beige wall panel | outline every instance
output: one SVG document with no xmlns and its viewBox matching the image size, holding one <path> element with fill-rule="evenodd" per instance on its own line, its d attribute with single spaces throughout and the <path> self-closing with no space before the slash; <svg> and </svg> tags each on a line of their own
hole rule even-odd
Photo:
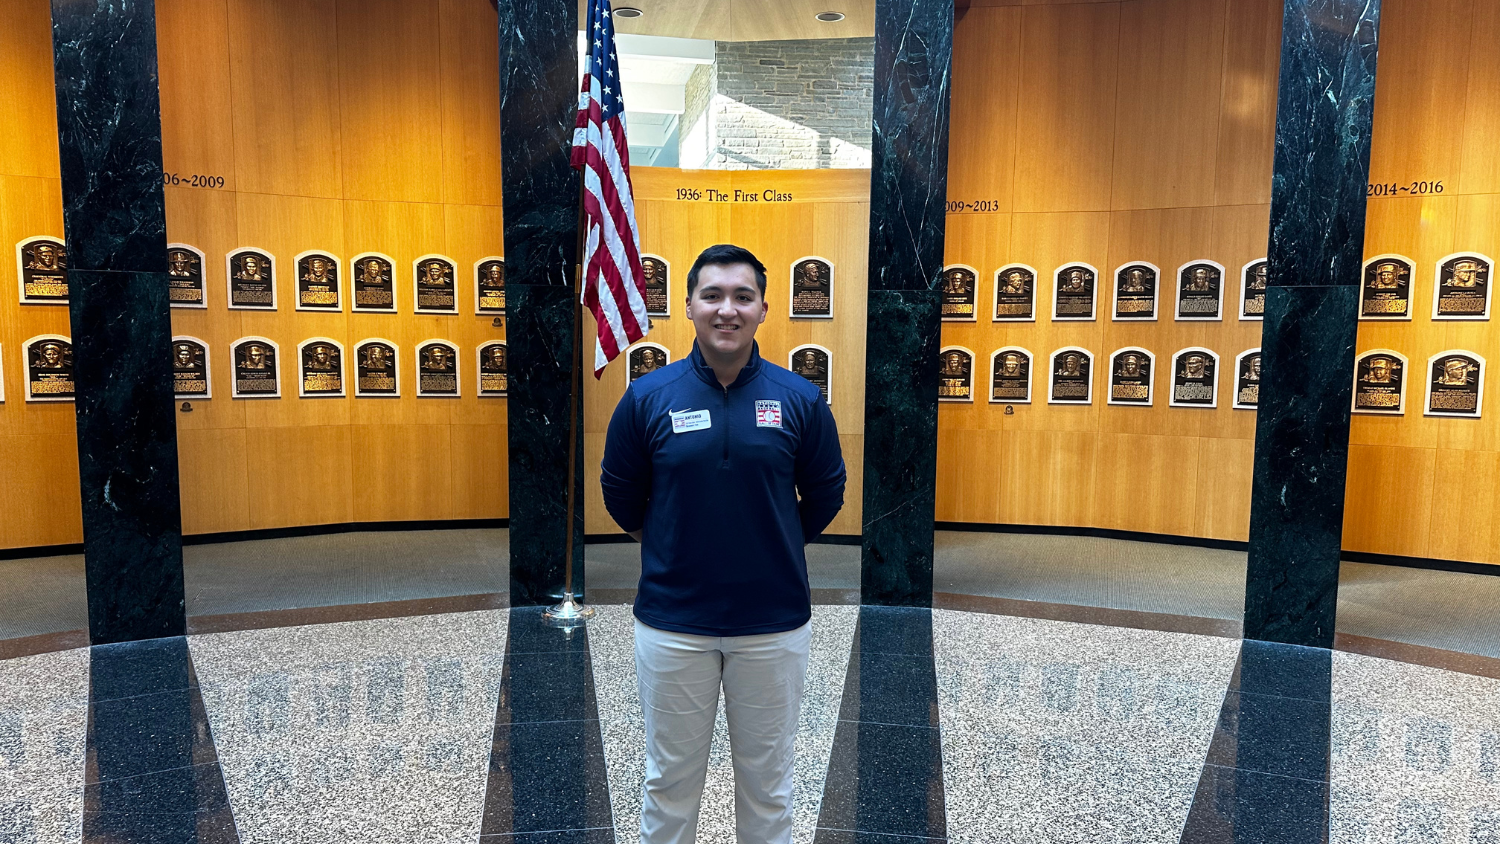
<svg viewBox="0 0 1500 844">
<path fill-rule="evenodd" d="M 963 519 L 967 508 L 983 506 L 986 502 L 969 502 L 963 494 L 960 479 L 961 471 L 960 446 L 964 430 L 942 424 L 942 409 L 940 405 L 936 449 L 938 469 L 935 482 L 935 512 L 937 521 L 955 521 Z"/>
<path fill-rule="evenodd" d="M 0 504 L 6 516 L 0 520 L 0 548 L 30 547 L 82 542 L 77 455 L 72 424 L 70 420 L 66 428 L 47 433 L 16 433 L 9 424 L 0 436 L 0 451 L 5 457 L 0 475 Z M 71 403 L 59 406 L 72 414 Z"/>
<path fill-rule="evenodd" d="M 954 471 L 940 472 L 938 519 L 944 521 L 991 523 L 1001 521 L 1002 477 L 991 461 L 978 458 L 1001 451 L 1005 435 L 995 430 L 950 429 L 939 433 L 939 454 Z"/>
<path fill-rule="evenodd" d="M 228 3 L 200 0 L 162 0 L 155 5 L 164 169 L 182 176 L 202 175 L 224 177 L 223 190 L 237 190 L 234 133 L 235 118 L 232 94 Z M 173 215 L 169 205 L 169 222 Z"/>
<path fill-rule="evenodd" d="M 57 178 L 59 172 L 55 88 L 54 84 L 50 3 L 45 0 L 8 0 L 0 6 L 0 126 L 6 127 L 0 134 L 0 174 Z"/>
<path fill-rule="evenodd" d="M 247 430 L 246 442 L 249 522 L 251 530 L 301 525 L 346 523 L 354 520 L 354 491 L 351 468 L 352 426 L 333 426 L 253 428 Z M 377 493 L 362 486 L 361 497 Z"/>
<path fill-rule="evenodd" d="M 351 428 L 357 458 L 353 463 L 353 510 L 355 521 L 431 520 L 453 518 L 452 461 L 450 427 L 446 425 L 358 425 Z"/>
<path fill-rule="evenodd" d="M 1215 204 L 1269 204 L 1274 150 L 1274 135 L 1281 38 L 1282 0 L 1227 0 L 1228 14 L 1224 47 L 1223 98 L 1219 106 L 1219 126 Z"/>
<path fill-rule="evenodd" d="M 1497 561 L 1496 497 L 1500 484 L 1500 452 L 1466 452 L 1441 449 L 1436 451 L 1428 546 L 1424 556 L 1442 559 L 1493 563 Z"/>
<path fill-rule="evenodd" d="M 25 340 L 44 333 L 71 335 L 67 306 L 20 306 L 14 246 L 22 238 L 37 235 L 63 236 L 52 54 L 50 6 L 45 0 L 17 0 L 0 5 L 0 225 L 0 361 L 6 397 L 0 408 L 0 508 L 0 548 L 31 547 L 82 541 L 74 410 L 72 403 L 26 403 L 22 348 Z"/>
<path fill-rule="evenodd" d="M 438 0 L 343 0 L 338 5 L 337 36 L 329 46 L 338 50 L 338 125 L 342 140 L 343 189 L 345 198 L 414 201 L 441 200 L 444 118 L 440 79 L 441 56 Z"/>
<path fill-rule="evenodd" d="M 457 203 L 501 205 L 501 189 L 499 118 L 499 55 L 496 11 L 492 5 L 464 0 L 439 0 L 441 67 L 443 201 Z"/>
<path fill-rule="evenodd" d="M 1097 437 L 1093 490 L 1093 526 L 1174 535 L 1189 535 L 1193 532 L 1199 463 L 1197 438 L 1100 433 Z"/>
<path fill-rule="evenodd" d="M 448 427 L 452 460 L 452 518 L 478 519 L 479 518 L 508 518 L 508 497 L 507 426 L 503 424 L 470 425 L 455 424 Z"/>
<path fill-rule="evenodd" d="M 1017 123 L 1019 84 L 1026 57 L 1020 40 L 1022 11 L 1017 8 L 972 8 L 954 25 L 953 66 L 964 68 L 964 74 L 953 76 L 950 108 L 949 199 L 964 202 L 982 201 L 998 203 L 999 209 L 1011 210 L 1017 145 L 1027 130 Z"/>
<path fill-rule="evenodd" d="M 1466 193 L 1500 193 L 1500 157 L 1495 154 L 1494 139 L 1500 135 L 1500 64 L 1489 59 L 1485 51 L 1476 51 L 1468 64 L 1467 89 L 1463 117 L 1463 144 L 1457 188 Z M 1472 14 L 1466 39 L 1456 44 L 1492 45 L 1500 39 L 1500 4 L 1483 0 L 1471 0 Z"/>
<path fill-rule="evenodd" d="M 1074 526 L 1093 525 L 1092 494 L 1092 471 L 1096 458 L 1097 436 L 1092 433 L 1078 433 L 1062 431 L 1007 431 L 1000 441 L 996 466 L 1001 478 L 1001 502 L 999 522 L 1010 524 L 1032 524 Z"/>
<path fill-rule="evenodd" d="M 1432 449 L 1351 445 L 1347 477 L 1343 548 L 1350 550 L 1424 557 L 1427 553 L 1436 458 L 1436 451 Z"/>
<path fill-rule="evenodd" d="M 824 532 L 830 535 L 858 535 L 862 533 L 861 515 L 862 511 L 862 480 L 864 438 L 861 425 L 857 434 L 841 431 L 840 443 L 846 468 L 847 478 L 843 507 L 834 520 Z"/>
<path fill-rule="evenodd" d="M 338 13 L 336 0 L 227 0 L 228 9 L 234 153 L 238 190 L 301 196 L 339 197 L 342 189 Z M 401 52 L 394 43 L 381 48 L 382 60 Z"/>
<path fill-rule="evenodd" d="M 1119 209 L 1157 208 L 1208 205 L 1213 203 L 1219 122 L 1211 118 L 1220 108 L 1223 83 L 1226 4 L 1201 0 L 1137 0 L 1120 5 L 1118 92 L 1118 109 L 1113 162 L 1112 208 Z"/>
<path fill-rule="evenodd" d="M 1473 0 L 1407 0 L 1385 4 L 1381 10 L 1379 71 L 1377 78 L 1370 164 L 1370 182 L 1409 183 L 1414 180 L 1442 179 L 1455 188 L 1464 141 L 1464 103 L 1471 59 L 1477 52 L 1459 46 L 1473 43 L 1472 18 Z"/>
<path fill-rule="evenodd" d="M 605 508 L 599 476 L 603 456 L 605 437 L 604 433 L 586 431 L 584 436 L 585 442 L 585 494 L 584 498 L 586 534 L 620 533 L 620 529 Z"/>
<path fill-rule="evenodd" d="M 1253 468 L 1254 441 L 1242 439 L 1203 438 L 1199 440 L 1198 496 L 1195 508 L 1193 535 L 1210 538 L 1246 541 L 1248 536 Z"/>
<path fill-rule="evenodd" d="M 246 530 L 251 527 L 247 433 L 243 428 L 218 430 L 186 429 L 180 425 L 178 435 L 179 471 L 183 534 L 197 534 Z M 199 401 L 195 406 L 210 404 Z"/>
<path fill-rule="evenodd" d="M 1119 40 L 1120 6 L 1110 3 L 1030 7 L 1023 12 L 1021 37 L 1023 61 L 1017 119 L 1013 125 L 1018 132 L 1013 211 L 1072 211 L 1105 210 L 1110 207 L 1111 166 L 1116 125 L 1116 75 Z"/>
</svg>

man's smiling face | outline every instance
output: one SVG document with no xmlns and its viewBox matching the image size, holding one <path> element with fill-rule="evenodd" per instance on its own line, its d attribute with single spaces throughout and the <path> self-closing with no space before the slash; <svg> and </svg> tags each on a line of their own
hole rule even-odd
<svg viewBox="0 0 1500 844">
<path fill-rule="evenodd" d="M 750 347 L 759 325 L 766 319 L 767 305 L 758 287 L 754 269 L 748 264 L 710 265 L 700 268 L 697 284 L 687 303 L 688 315 L 694 325 L 699 347 L 725 357 L 733 357 Z"/>
</svg>

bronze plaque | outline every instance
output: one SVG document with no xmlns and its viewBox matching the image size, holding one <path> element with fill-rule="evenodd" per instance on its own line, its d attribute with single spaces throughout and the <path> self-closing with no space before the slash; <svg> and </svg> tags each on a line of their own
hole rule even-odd
<svg viewBox="0 0 1500 844">
<path fill-rule="evenodd" d="M 1428 415 L 1443 416 L 1480 417 L 1482 408 L 1484 363 L 1476 354 L 1464 351 L 1449 351 L 1434 356 L 1429 362 L 1426 409 Z"/>
<path fill-rule="evenodd" d="M 481 314 L 493 314 L 504 315 L 506 310 L 505 267 L 503 258 L 495 257 L 480 260 L 475 266 L 476 284 L 476 313 Z"/>
<path fill-rule="evenodd" d="M 457 347 L 445 341 L 428 341 L 417 346 L 417 358 L 418 374 L 417 395 L 421 397 L 428 396 L 460 396 Z"/>
<path fill-rule="evenodd" d="M 298 256 L 296 260 L 297 282 L 296 310 L 316 310 L 337 311 L 341 310 L 338 260 L 327 253 L 309 252 Z"/>
<path fill-rule="evenodd" d="M 20 280 L 20 302 L 24 304 L 66 304 L 69 296 L 69 287 L 66 274 L 67 266 L 67 251 L 64 242 L 53 238 L 38 237 L 27 239 L 18 244 L 18 276 Z"/>
<path fill-rule="evenodd" d="M 388 256 L 374 253 L 365 253 L 356 257 L 353 262 L 352 307 L 353 311 L 396 312 L 393 262 Z"/>
<path fill-rule="evenodd" d="M 795 262 L 792 267 L 792 291 L 790 309 L 790 316 L 794 318 L 832 318 L 832 300 L 833 266 L 821 258 L 809 257 Z"/>
<path fill-rule="evenodd" d="M 1400 354 L 1387 350 L 1375 350 L 1358 356 L 1356 360 L 1352 411 L 1361 413 L 1399 415 L 1404 412 L 1405 360 Z"/>
<path fill-rule="evenodd" d="M 938 401 L 959 402 L 972 402 L 972 385 L 973 355 L 966 349 L 951 346 L 940 351 L 939 388 Z"/>
<path fill-rule="evenodd" d="M 171 307 L 192 308 L 206 308 L 206 290 L 203 272 L 203 254 L 195 248 L 184 244 L 172 244 L 168 246 L 167 256 L 168 294 Z"/>
<path fill-rule="evenodd" d="M 645 289 L 645 303 L 648 316 L 670 316 L 670 267 L 665 259 L 652 255 L 642 255 L 643 280 Z"/>
<path fill-rule="evenodd" d="M 172 359 L 174 395 L 177 399 L 211 398 L 211 383 L 209 365 L 209 351 L 207 345 L 196 338 L 181 336 L 172 338 Z"/>
<path fill-rule="evenodd" d="M 72 401 L 76 392 L 74 377 L 73 347 L 70 339 L 56 335 L 43 335 L 28 341 L 25 348 L 26 372 L 26 393 L 28 401 Z"/>
<path fill-rule="evenodd" d="M 377 338 L 364 341 L 355 346 L 356 364 L 356 397 L 399 396 L 399 370 L 396 344 Z"/>
<path fill-rule="evenodd" d="M 831 404 L 830 377 L 830 355 L 828 350 L 818 346 L 809 345 L 795 348 L 789 355 L 789 369 L 796 374 L 817 385 L 826 403 Z"/>
<path fill-rule="evenodd" d="M 1216 408 L 1217 396 L 1217 358 L 1211 351 L 1200 348 L 1189 348 L 1178 352 L 1173 359 L 1170 407 Z"/>
<path fill-rule="evenodd" d="M 1462 253 L 1450 256 L 1439 263 L 1432 319 L 1460 319 L 1479 320 L 1488 319 L 1491 263 L 1487 258 L 1476 253 Z"/>
<path fill-rule="evenodd" d="M 1139 348 L 1126 348 L 1116 352 L 1111 358 L 1108 404 L 1151 406 L 1153 400 L 1152 393 L 1154 361 L 1151 353 Z"/>
<path fill-rule="evenodd" d="M 478 346 L 478 369 L 479 375 L 478 396 L 503 397 L 508 394 L 508 350 L 505 342 L 493 341 Z"/>
<path fill-rule="evenodd" d="M 1181 320 L 1221 320 L 1223 268 L 1214 262 L 1206 261 L 1197 261 L 1186 264 L 1179 269 L 1176 302 L 1176 319 Z"/>
<path fill-rule="evenodd" d="M 236 309 L 276 310 L 276 294 L 274 282 L 274 260 L 268 252 L 256 249 L 241 249 L 228 255 L 226 269 L 228 289 L 228 307 Z"/>
<path fill-rule="evenodd" d="M 992 379 L 990 403 L 1031 403 L 1031 373 L 1032 357 L 1026 350 L 1014 347 L 997 350 L 992 357 Z"/>
<path fill-rule="evenodd" d="M 1095 316 L 1095 298 L 1097 274 L 1093 267 L 1076 263 L 1063 266 L 1055 273 L 1054 320 L 1093 320 Z"/>
<path fill-rule="evenodd" d="M 997 271 L 995 301 L 993 321 L 1031 321 L 1035 319 L 1035 299 L 1036 273 L 1033 268 L 1023 265 L 1009 265 Z"/>
<path fill-rule="evenodd" d="M 416 279 L 415 310 L 420 313 L 457 313 L 455 271 L 453 263 L 443 256 L 429 255 L 417 260 L 414 265 L 414 270 Z"/>
<path fill-rule="evenodd" d="M 976 320 L 977 272 L 966 266 L 953 266 L 945 269 L 942 274 L 941 297 L 941 319 L 947 321 L 972 321 Z"/>
<path fill-rule="evenodd" d="M 663 347 L 649 343 L 641 343 L 629 349 L 627 360 L 627 385 L 641 377 L 664 367 L 669 363 L 669 352 Z"/>
<path fill-rule="evenodd" d="M 1259 348 L 1245 351 L 1237 359 L 1235 389 L 1233 408 L 1240 409 L 1256 409 L 1258 405 L 1258 392 L 1261 376 L 1262 355 Z"/>
<path fill-rule="evenodd" d="M 1268 262 L 1265 258 L 1247 263 L 1242 270 L 1240 319 L 1245 320 L 1263 320 L 1268 279 Z"/>
<path fill-rule="evenodd" d="M 1076 348 L 1064 348 L 1054 353 L 1051 360 L 1049 394 L 1049 403 L 1064 404 L 1090 404 L 1092 400 L 1091 357 L 1087 351 Z"/>
<path fill-rule="evenodd" d="M 1155 320 L 1157 316 L 1159 269 L 1148 262 L 1132 262 L 1118 268 L 1115 275 L 1114 310 L 1113 319 L 1118 320 Z"/>
<path fill-rule="evenodd" d="M 1411 282 L 1414 266 L 1408 259 L 1398 255 L 1382 255 L 1367 261 L 1363 269 L 1360 299 L 1360 320 L 1379 320 L 1383 319 L 1406 320 L 1411 318 Z"/>
<path fill-rule="evenodd" d="M 344 393 L 342 349 L 336 342 L 323 338 L 315 338 L 304 342 L 299 348 L 300 368 L 299 397 L 343 397 Z"/>
<path fill-rule="evenodd" d="M 232 395 L 237 398 L 275 398 L 280 396 L 279 365 L 276 346 L 265 338 L 243 338 L 231 347 L 234 374 Z"/>
</svg>

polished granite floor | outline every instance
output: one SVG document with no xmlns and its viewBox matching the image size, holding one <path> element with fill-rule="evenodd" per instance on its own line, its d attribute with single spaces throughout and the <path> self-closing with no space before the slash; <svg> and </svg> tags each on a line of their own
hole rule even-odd
<svg viewBox="0 0 1500 844">
<path fill-rule="evenodd" d="M 1500 680 L 1354 654 L 1269 645 L 1231 638 L 974 612 L 828 605 L 815 608 L 812 663 L 797 745 L 794 841 L 821 844 L 918 844 L 926 842 L 1455 842 L 1493 844 L 1500 829 Z M 0 660 L 0 842 L 487 842 L 497 844 L 636 842 L 643 754 L 628 605 L 603 605 L 589 628 L 565 632 L 543 625 L 535 608 L 499 609 L 217 633 Z M 698 841 L 733 842 L 732 776 L 721 722 L 716 734 Z"/>
</svg>

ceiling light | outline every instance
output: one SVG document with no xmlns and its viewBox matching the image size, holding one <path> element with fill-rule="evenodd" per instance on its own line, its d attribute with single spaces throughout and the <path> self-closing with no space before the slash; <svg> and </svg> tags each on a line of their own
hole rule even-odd
<svg viewBox="0 0 1500 844">
<path fill-rule="evenodd" d="M 818 13 L 815 17 L 818 21 L 825 22 L 837 22 L 844 19 L 845 15 L 841 13 L 832 11 Z"/>
<path fill-rule="evenodd" d="M 614 9 L 613 13 L 617 17 L 630 19 L 642 17 L 644 13 L 641 9 L 627 6 Z"/>
</svg>

